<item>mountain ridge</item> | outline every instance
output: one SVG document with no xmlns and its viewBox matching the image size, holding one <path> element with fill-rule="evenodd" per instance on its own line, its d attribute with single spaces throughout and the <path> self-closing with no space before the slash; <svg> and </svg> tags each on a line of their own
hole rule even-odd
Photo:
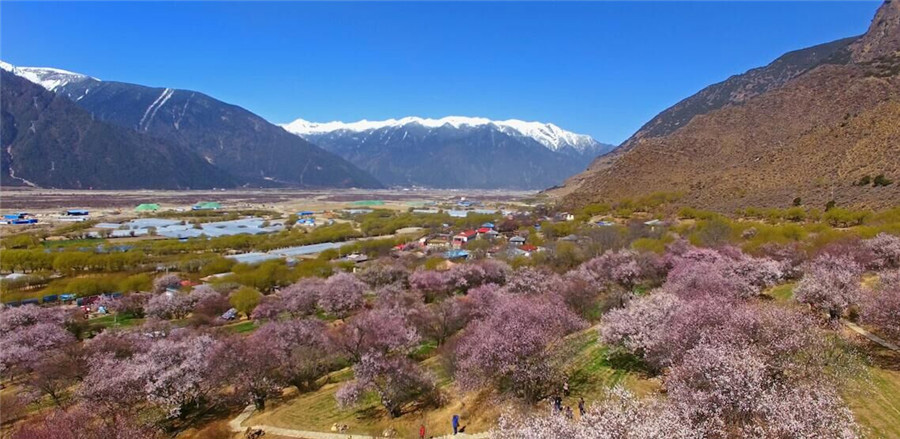
<svg viewBox="0 0 900 439">
<path fill-rule="evenodd" d="M 480 117 L 456 116 L 448 116 L 437 119 L 414 116 L 408 116 L 400 119 L 389 119 L 377 121 L 362 120 L 354 122 L 346 122 L 336 121 L 320 123 L 299 119 L 281 125 L 288 131 L 298 135 L 326 134 L 331 132 L 344 130 L 358 132 L 365 132 L 389 127 L 396 128 L 414 124 L 430 128 L 437 128 L 447 125 L 458 129 L 464 126 L 476 127 L 487 125 L 492 125 L 508 133 L 530 137 L 552 150 L 556 151 L 565 147 L 570 147 L 580 152 L 584 152 L 593 148 L 599 150 L 598 145 L 611 146 L 597 141 L 588 135 L 580 134 L 565 130 L 552 123 L 530 122 L 516 119 L 496 120 Z"/>
<path fill-rule="evenodd" d="M 206 162 L 231 174 L 240 185 L 258 187 L 352 187 L 375 188 L 384 187 L 375 178 L 346 161 L 294 135 L 239 106 L 223 102 L 200 92 L 102 80 L 60 69 L 21 67 L 3 63 L 0 67 L 68 99 L 89 112 L 91 116 L 101 121 L 136 131 L 169 143 L 173 143 L 202 157 Z"/>
<path fill-rule="evenodd" d="M 201 189 L 233 187 L 237 184 L 228 174 L 214 167 L 181 146 L 96 120 L 87 112 L 69 100 L 3 68 L 0 72 L 0 90 L 1 158 L 0 184 L 7 186 L 36 186 L 53 188 L 102 189 Z"/>
<path fill-rule="evenodd" d="M 727 212 L 740 206 L 781 207 L 791 205 L 796 198 L 821 207 L 833 200 L 840 204 L 877 208 L 900 204 L 898 185 L 876 188 L 855 184 L 866 176 L 885 174 L 889 180 L 900 177 L 900 132 L 895 119 L 900 90 L 900 1 L 883 3 L 866 34 L 791 52 L 765 67 L 752 70 L 709 87 L 664 111 L 612 152 L 597 158 L 586 171 L 569 178 L 564 186 L 547 192 L 562 198 L 562 203 L 574 205 L 643 196 L 655 192 L 683 192 L 685 203 Z M 751 97 L 730 94 L 714 106 L 682 114 L 688 122 L 666 125 L 658 121 L 677 121 L 684 102 L 703 102 L 718 91 L 741 91 L 739 84 L 753 83 L 762 72 L 763 76 Z M 784 75 L 765 75 L 780 68 Z M 778 64 L 787 57 L 798 62 Z M 653 132 L 659 125 L 667 128 Z"/>
</svg>

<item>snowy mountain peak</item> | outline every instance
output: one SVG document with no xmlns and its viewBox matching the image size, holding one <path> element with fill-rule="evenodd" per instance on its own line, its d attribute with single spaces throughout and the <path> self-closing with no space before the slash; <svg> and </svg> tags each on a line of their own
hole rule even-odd
<svg viewBox="0 0 900 439">
<path fill-rule="evenodd" d="M 399 128 L 411 125 L 417 125 L 432 129 L 447 126 L 455 128 L 491 126 L 506 134 L 531 138 L 551 150 L 556 151 L 566 147 L 570 147 L 580 152 L 595 148 L 600 144 L 589 136 L 566 131 L 551 123 L 531 122 L 514 119 L 499 121 L 478 117 L 450 116 L 437 119 L 414 117 L 408 117 L 378 121 L 362 120 L 348 123 L 337 121 L 321 123 L 308 121 L 301 119 L 281 125 L 288 131 L 302 137 L 329 133 L 339 131 L 364 132 L 386 128 Z"/>
<path fill-rule="evenodd" d="M 28 80 L 41 86 L 50 91 L 54 91 L 58 88 L 71 83 L 89 80 L 99 81 L 98 79 L 85 75 L 60 69 L 40 67 L 18 67 L 2 61 L 0 61 L 0 68 Z"/>
</svg>

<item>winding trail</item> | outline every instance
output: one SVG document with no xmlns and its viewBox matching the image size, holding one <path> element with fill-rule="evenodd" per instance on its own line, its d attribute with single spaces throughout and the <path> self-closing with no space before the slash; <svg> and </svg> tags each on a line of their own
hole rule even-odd
<svg viewBox="0 0 900 439">
<path fill-rule="evenodd" d="M 249 428 L 262 430 L 269 434 L 285 437 L 304 439 L 348 439 L 381 438 L 381 436 L 373 436 L 366 434 L 338 433 L 309 431 L 292 429 L 263 425 L 258 425 L 244 426 L 243 423 L 252 415 L 256 407 L 252 404 L 246 407 L 239 415 L 229 422 L 229 426 L 233 432 L 242 432 Z M 456 435 L 434 436 L 437 439 L 487 439 L 491 437 L 489 432 L 471 434 L 461 433 Z"/>
</svg>

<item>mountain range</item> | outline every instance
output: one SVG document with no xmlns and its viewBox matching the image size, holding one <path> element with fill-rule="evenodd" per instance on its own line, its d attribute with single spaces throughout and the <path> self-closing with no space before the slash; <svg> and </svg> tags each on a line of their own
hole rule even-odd
<svg viewBox="0 0 900 439">
<path fill-rule="evenodd" d="M 831 200 L 840 205 L 879 208 L 900 204 L 900 184 L 887 182 L 900 179 L 900 2 L 885 1 L 865 34 L 784 54 L 767 66 L 751 70 L 706 88 L 657 115 L 615 150 L 596 159 L 586 171 L 568 179 L 563 187 L 551 189 L 548 193 L 562 197 L 562 203 L 575 206 L 644 196 L 656 192 L 681 192 L 685 203 L 727 212 L 743 206 L 789 206 L 796 201 L 822 208 Z M 880 174 L 882 184 L 870 184 Z"/>
<path fill-rule="evenodd" d="M 2 181 L 9 185 L 26 184 L 45 187 L 110 189 L 115 188 L 305 187 L 346 187 L 419 186 L 440 188 L 539 189 L 560 183 L 567 177 L 586 168 L 596 156 L 613 148 L 584 135 L 572 133 L 552 124 L 514 120 L 496 121 L 482 118 L 450 117 L 440 119 L 408 118 L 378 122 L 332 123 L 320 124 L 297 120 L 281 128 L 242 108 L 216 100 L 200 92 L 101 80 L 90 76 L 54 68 L 19 67 L 0 62 L 5 78 L 17 77 L 39 87 L 31 87 L 18 80 L 4 80 L 4 88 L 23 103 L 30 97 L 49 102 L 55 95 L 68 102 L 55 103 L 65 111 L 28 112 L 27 106 L 12 106 L 12 99 L 3 103 L 4 131 Z M 152 150 L 162 154 L 155 160 L 146 157 Z M 71 130 L 89 132 L 91 136 L 73 135 Z M 30 124 L 35 117 L 40 117 L 40 124 Z"/>
<path fill-rule="evenodd" d="M 4 181 L 13 184 L 31 183 L 38 186 L 68 188 L 200 188 L 246 186 L 255 187 L 348 187 L 378 188 L 383 186 L 375 178 L 344 160 L 300 138 L 240 107 L 222 102 L 199 92 L 108 81 L 58 69 L 17 67 L 2 63 L 4 96 L 16 96 L 17 100 L 3 100 L 3 157 Z M 46 109 L 35 112 L 21 103 L 30 99 L 47 103 Z M 170 159 L 148 161 L 148 145 Z M 138 178 L 151 172 L 155 178 Z M 69 102 L 64 104 L 56 96 Z"/>
<path fill-rule="evenodd" d="M 561 183 L 566 177 L 583 170 L 598 155 L 610 150 L 613 146 L 600 143 L 588 136 L 566 131 L 553 124 L 515 120 L 498 121 L 482 118 L 452 116 L 439 119 L 413 117 L 375 121 L 313 123 L 300 119 L 284 125 L 286 130 L 346 159 L 370 173 L 385 184 L 395 186 L 420 186 L 440 188 L 496 188 L 539 189 Z"/>
</svg>

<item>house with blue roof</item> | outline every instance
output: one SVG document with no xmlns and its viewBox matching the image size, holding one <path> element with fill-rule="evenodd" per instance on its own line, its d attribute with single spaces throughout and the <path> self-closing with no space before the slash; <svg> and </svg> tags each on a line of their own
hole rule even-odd
<svg viewBox="0 0 900 439">
<path fill-rule="evenodd" d="M 445 252 L 443 256 L 449 260 L 463 259 L 467 259 L 470 257 L 470 253 L 468 251 L 460 249 L 456 249 Z"/>
</svg>

